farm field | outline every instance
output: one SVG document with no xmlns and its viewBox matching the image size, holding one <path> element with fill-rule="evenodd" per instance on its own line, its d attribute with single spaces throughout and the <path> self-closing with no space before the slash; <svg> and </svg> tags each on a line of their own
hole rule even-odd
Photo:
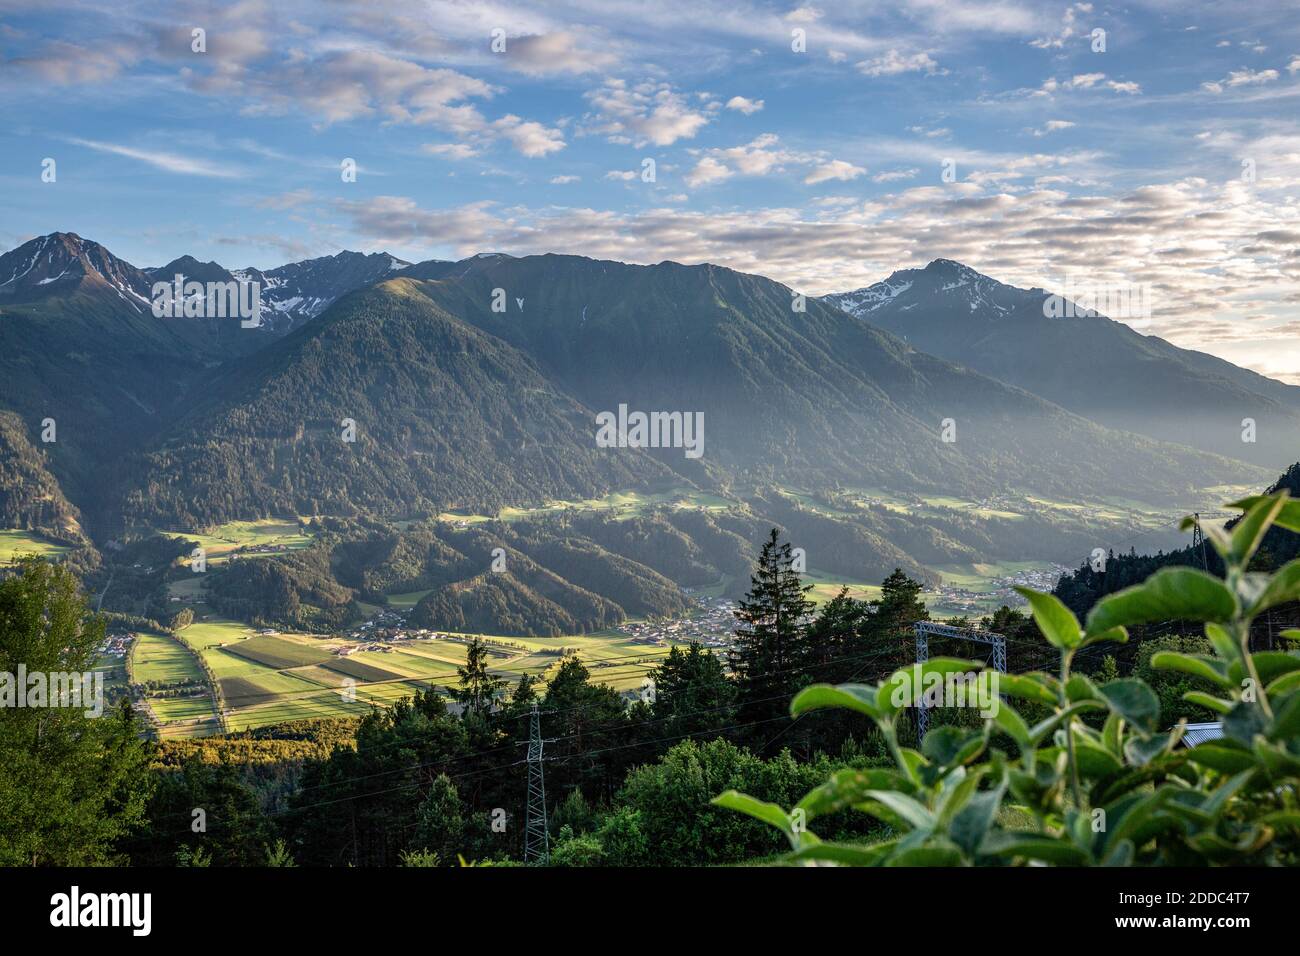
<svg viewBox="0 0 1300 956">
<path fill-rule="evenodd" d="M 9 564 L 17 557 L 24 554 L 35 554 L 52 559 L 56 559 L 67 552 L 69 547 L 49 541 L 39 534 L 21 529 L 0 530 L 0 565 Z"/>
<path fill-rule="evenodd" d="M 456 669 L 465 662 L 467 636 L 426 640 L 366 641 L 288 633 L 265 635 L 252 627 L 224 618 L 199 606 L 195 622 L 180 632 L 180 641 L 203 658 L 220 683 L 227 710 L 227 724 L 232 731 L 310 717 L 362 715 L 373 705 L 387 706 L 431 683 L 444 687 L 456 683 Z M 561 651 L 577 652 L 597 678 L 623 690 L 636 689 L 668 649 L 634 642 L 625 634 L 612 629 L 586 635 L 551 638 L 484 637 L 489 643 L 490 671 L 512 683 L 525 674 L 542 678 L 562 660 Z M 190 717 L 182 700 L 168 703 L 168 720 Z M 359 648 L 344 657 L 334 652 L 348 646 Z M 197 732 L 216 733 L 215 727 L 203 727 Z M 346 700 L 345 691 L 356 697 Z"/>
<path fill-rule="evenodd" d="M 194 541 L 203 548 L 209 563 L 221 563 L 237 552 L 269 553 L 307 548 L 311 542 L 311 535 L 304 533 L 297 521 L 285 519 L 258 519 L 260 520 L 230 522 L 206 533 L 170 530 L 160 532 Z"/>
<path fill-rule="evenodd" d="M 616 492 L 604 497 L 571 501 L 557 500 L 535 508 L 505 507 L 495 515 L 488 515 L 451 511 L 440 514 L 438 520 L 473 524 L 494 520 L 509 522 L 573 511 L 589 511 L 609 513 L 617 519 L 637 516 L 654 507 L 669 506 L 677 509 L 720 510 L 734 507 L 735 503 L 724 498 L 690 489 L 676 489 L 664 493 Z"/>
<path fill-rule="evenodd" d="M 170 636 L 145 632 L 136 634 L 128 656 L 128 670 L 134 683 L 164 683 L 195 682 L 206 688 L 207 682 L 193 650 Z M 160 724 L 159 733 L 165 738 L 197 736 L 217 732 L 214 703 L 210 694 L 180 697 L 166 696 L 146 691 L 145 701 Z"/>
</svg>

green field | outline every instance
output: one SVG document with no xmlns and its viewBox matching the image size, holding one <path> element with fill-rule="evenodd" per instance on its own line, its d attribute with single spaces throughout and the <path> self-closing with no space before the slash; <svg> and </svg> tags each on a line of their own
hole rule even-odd
<svg viewBox="0 0 1300 956">
<path fill-rule="evenodd" d="M 251 549 L 264 549 L 259 553 L 269 553 L 307 548 L 311 542 L 311 536 L 304 533 L 296 520 L 280 519 L 260 519 L 251 521 L 233 521 L 203 533 L 187 531 L 167 530 L 160 532 L 167 535 L 179 536 L 195 542 L 204 548 L 206 558 L 209 563 L 220 563 L 236 552 L 247 552 Z"/>
<path fill-rule="evenodd" d="M 160 682 L 201 681 L 205 679 L 192 651 L 171 637 L 150 633 L 138 633 L 135 639 L 130 655 L 133 678 L 137 682 Z"/>
<path fill-rule="evenodd" d="M 664 493 L 616 492 L 604 497 L 579 500 L 556 500 L 535 508 L 505 507 L 495 515 L 476 514 L 468 512 L 448 511 L 437 516 L 442 521 L 473 524 L 494 520 L 500 520 L 508 522 L 569 512 L 602 512 L 618 519 L 632 517 L 643 514 L 650 509 L 660 507 L 701 510 L 723 510 L 736 506 L 734 501 L 692 489 L 675 489 Z"/>
<path fill-rule="evenodd" d="M 34 554 L 52 559 L 56 559 L 68 551 L 69 547 L 49 541 L 37 533 L 18 529 L 0 530 L 0 565 L 11 563 L 16 557 L 26 554 Z"/>
<path fill-rule="evenodd" d="M 323 663 L 331 658 L 330 653 L 318 647 L 312 647 L 300 642 L 291 641 L 272 636 L 263 636 L 259 635 L 227 646 L 224 650 L 228 653 L 237 655 L 278 670 L 302 665 Z"/>
<path fill-rule="evenodd" d="M 151 633 L 137 633 L 128 656 L 128 670 L 135 683 L 158 682 L 165 683 L 194 682 L 206 688 L 206 679 L 193 650 L 182 642 L 170 636 Z M 163 696 L 156 692 L 146 691 L 146 702 L 161 725 L 159 732 L 165 738 L 194 736 L 214 733 L 218 729 L 214 704 L 210 692 L 181 697 Z"/>
</svg>

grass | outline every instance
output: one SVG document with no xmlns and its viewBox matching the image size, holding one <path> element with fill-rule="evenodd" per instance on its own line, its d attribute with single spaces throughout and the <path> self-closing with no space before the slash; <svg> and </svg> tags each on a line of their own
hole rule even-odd
<svg viewBox="0 0 1300 956">
<path fill-rule="evenodd" d="M 208 563 L 220 563 L 233 554 L 252 548 L 266 548 L 275 551 L 297 550 L 308 547 L 312 540 L 311 535 L 304 533 L 296 520 L 270 518 L 247 521 L 232 521 L 205 533 L 169 530 L 160 533 L 175 536 L 179 536 L 198 543 L 204 550 Z"/>
<path fill-rule="evenodd" d="M 0 530 L 0 564 L 9 564 L 16 558 L 25 554 L 34 554 L 54 560 L 60 557 L 68 551 L 69 547 L 49 541 L 37 533 L 19 529 Z"/>
<path fill-rule="evenodd" d="M 330 653 L 318 647 L 312 647 L 305 644 L 276 637 L 259 635 L 227 646 L 223 649 L 228 653 L 237 655 L 278 670 L 309 664 L 319 664 L 331 659 Z"/>
<path fill-rule="evenodd" d="M 135 638 L 130 654 L 132 671 L 135 681 L 143 683 L 153 682 L 204 681 L 204 675 L 192 651 L 172 637 L 151 633 L 138 633 Z"/>
<path fill-rule="evenodd" d="M 618 492 L 599 498 L 576 500 L 553 500 L 541 506 L 529 508 L 506 507 L 494 515 L 478 514 L 453 510 L 439 514 L 438 519 L 443 521 L 473 524 L 496 520 L 511 522 L 575 511 L 607 513 L 616 519 L 638 516 L 656 507 L 669 507 L 680 510 L 725 510 L 736 506 L 734 501 L 692 489 L 680 488 L 660 493 L 649 493 L 633 491 Z"/>
</svg>

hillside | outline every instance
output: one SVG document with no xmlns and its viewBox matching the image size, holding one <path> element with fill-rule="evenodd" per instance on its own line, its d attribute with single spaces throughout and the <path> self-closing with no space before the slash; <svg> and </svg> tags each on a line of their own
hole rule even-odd
<svg viewBox="0 0 1300 956">
<path fill-rule="evenodd" d="M 825 297 L 826 303 L 905 338 L 915 348 L 962 364 L 1033 393 L 1101 424 L 1247 461 L 1273 469 L 1293 461 L 1300 446 L 1300 387 L 1278 382 L 1209 355 L 1178 347 L 1101 315 L 1048 318 L 1043 311 L 1051 290 L 1013 288 L 951 260 L 937 259 L 924 268 L 898 271 L 871 287 Z M 1257 442 L 1242 442 L 1242 419 L 1256 420 Z M 1158 301 L 1153 309 L 1163 316 L 1170 306 Z"/>
</svg>

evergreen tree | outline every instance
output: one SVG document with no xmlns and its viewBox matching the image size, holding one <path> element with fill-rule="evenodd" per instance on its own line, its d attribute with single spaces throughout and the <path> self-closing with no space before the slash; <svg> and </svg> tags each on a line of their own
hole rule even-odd
<svg viewBox="0 0 1300 956">
<path fill-rule="evenodd" d="M 119 861 L 118 843 L 142 822 L 153 778 L 147 771 L 152 750 L 140 740 L 139 728 L 125 700 L 119 710 L 90 715 L 96 703 L 92 698 L 77 706 L 0 706 L 0 865 L 83 866 L 111 864 Z M 29 674 L 83 674 L 93 670 L 105 631 L 104 619 L 90 616 L 75 576 L 65 567 L 35 557 L 19 560 L 15 573 L 0 581 L 0 673 L 15 675 L 21 663 Z M 11 679 L 6 694 L 27 693 Z"/>
<path fill-rule="evenodd" d="M 489 673 L 488 668 L 489 653 L 487 644 L 479 637 L 475 636 L 469 643 L 465 666 L 457 668 L 460 688 L 451 691 L 453 698 L 462 704 L 468 713 L 483 715 L 490 711 L 496 696 L 505 684 L 504 680 Z"/>
<path fill-rule="evenodd" d="M 699 734 L 735 723 L 736 686 L 727 676 L 723 663 L 716 655 L 696 643 L 686 648 L 674 647 L 660 665 L 652 671 L 654 695 L 650 718 L 663 723 L 656 730 L 656 736 L 671 737 Z"/>
<path fill-rule="evenodd" d="M 464 832 L 464 823 L 462 803 L 455 785 L 446 774 L 439 774 L 431 786 L 428 794 L 417 811 L 414 846 L 435 853 L 441 860 L 454 862 L 462 848 L 461 843 Z"/>
<path fill-rule="evenodd" d="M 872 611 L 867 628 L 866 652 L 881 652 L 880 659 L 863 660 L 864 672 L 884 674 L 915 662 L 915 648 L 914 626 L 918 621 L 929 620 L 929 613 L 920 597 L 922 586 L 897 568 L 882 582 L 881 597 L 871 602 Z"/>
<path fill-rule="evenodd" d="M 761 551 L 748 593 L 734 613 L 739 623 L 729 658 L 731 668 L 737 679 L 740 703 L 745 706 L 743 716 L 748 721 L 786 713 L 792 693 L 806 683 L 807 653 L 806 628 L 814 604 L 806 596 L 812 587 L 803 585 L 799 574 L 794 570 L 791 544 L 779 542 L 778 530 L 773 528 Z"/>
</svg>

